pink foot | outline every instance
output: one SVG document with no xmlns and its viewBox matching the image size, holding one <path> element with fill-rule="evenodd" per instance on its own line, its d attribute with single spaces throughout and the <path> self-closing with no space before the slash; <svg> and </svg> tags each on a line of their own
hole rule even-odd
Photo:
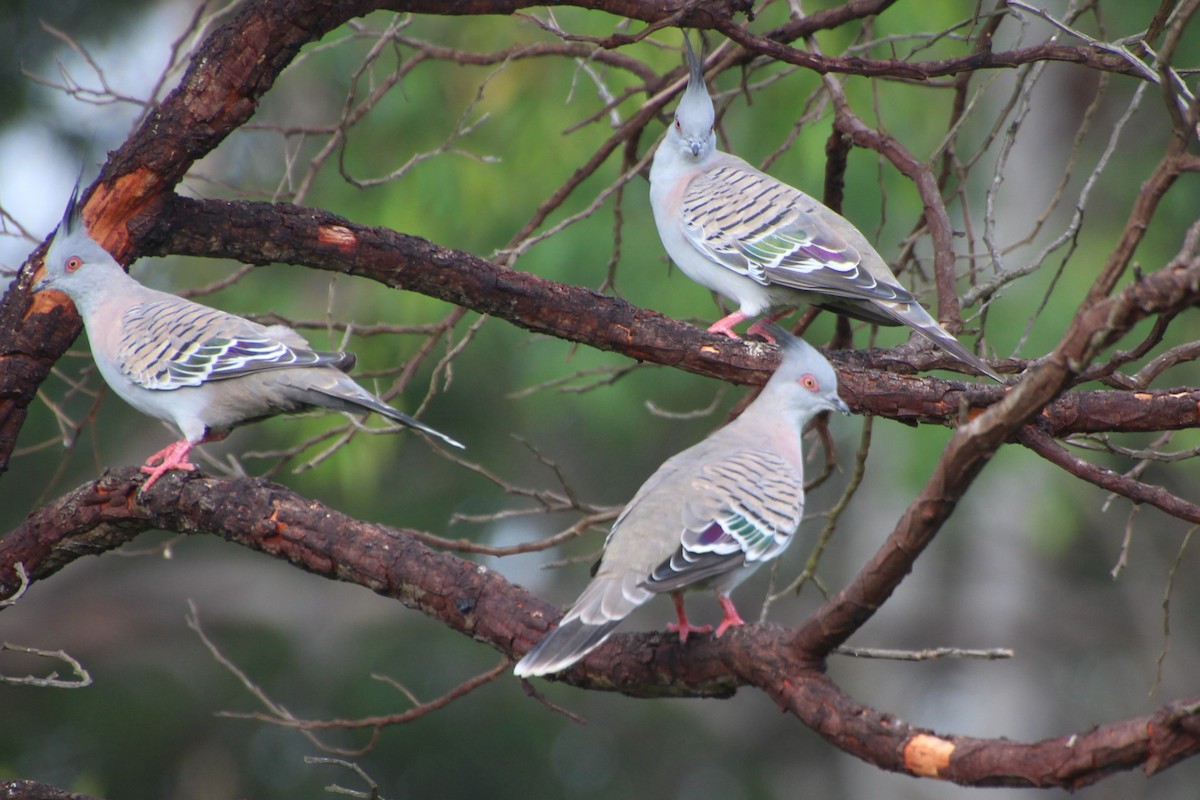
<svg viewBox="0 0 1200 800">
<path fill-rule="evenodd" d="M 737 333 L 733 331 L 733 327 L 745 321 L 747 318 L 741 311 L 737 311 L 723 318 L 712 325 L 707 330 L 712 333 L 719 333 L 733 339 L 740 339 Z"/>
<path fill-rule="evenodd" d="M 142 472 L 150 476 L 140 489 L 139 493 L 147 490 L 164 474 L 173 470 L 191 471 L 196 469 L 195 465 L 188 461 L 187 457 L 194 444 L 185 440 L 180 440 L 149 457 L 144 465 L 140 468 Z"/>
<path fill-rule="evenodd" d="M 681 643 L 686 643 L 688 636 L 692 633 L 706 633 L 712 631 L 712 626 L 694 626 L 689 623 L 686 616 L 682 594 L 678 592 L 673 592 L 672 597 L 679 623 L 668 623 L 667 630 L 671 632 L 677 632 Z"/>
<path fill-rule="evenodd" d="M 742 626 L 746 624 L 744 620 L 739 615 L 730 597 L 727 595 L 718 594 L 718 600 L 724 612 L 724 617 L 718 626 L 715 633 L 715 638 L 720 638 L 728 628 L 733 627 Z"/>
<path fill-rule="evenodd" d="M 775 323 L 793 310 L 790 306 L 758 320 L 749 327 L 746 332 L 748 336 L 759 336 L 769 343 L 776 344 L 776 338 L 768 331 L 767 326 Z"/>
</svg>

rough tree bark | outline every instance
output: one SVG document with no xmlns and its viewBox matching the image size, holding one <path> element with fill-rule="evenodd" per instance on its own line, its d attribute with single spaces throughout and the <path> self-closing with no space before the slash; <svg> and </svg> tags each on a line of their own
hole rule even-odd
<svg viewBox="0 0 1200 800">
<path fill-rule="evenodd" d="M 999 367 L 1021 378 L 1007 388 L 918 377 L 917 370 L 952 365 L 940 352 L 833 352 L 845 398 L 857 412 L 954 429 L 937 467 L 878 552 L 850 583 L 794 630 L 758 624 L 683 649 L 663 634 L 618 636 L 558 679 L 586 689 L 613 690 L 638 697 L 729 696 L 741 687 L 756 687 L 835 746 L 881 768 L 977 786 L 1085 786 L 1119 770 L 1141 768 L 1148 776 L 1200 751 L 1200 697 L 1168 702 L 1151 716 L 1110 723 L 1076 735 L 1031 743 L 940 734 L 914 727 L 853 700 L 822 672 L 826 657 L 885 603 L 998 448 L 1016 441 L 1085 479 L 1189 521 L 1200 521 L 1198 506 L 1161 489 L 1074 461 L 1054 440 L 1072 433 L 1175 430 L 1200 423 L 1200 388 L 1148 391 L 1111 381 L 1109 391 L 1071 390 L 1084 377 L 1111 377 L 1113 369 L 1088 373 L 1094 359 L 1144 318 L 1172 316 L 1200 302 L 1200 255 L 1192 241 L 1174 262 L 1150 270 L 1125 290 L 1112 294 L 1163 195 L 1181 174 L 1196 171 L 1193 105 L 1157 169 L 1140 193 L 1109 262 L 1053 352 L 1035 362 L 1004 362 Z M 426 14 L 511 14 L 528 4 L 498 0 L 328 3 L 311 0 L 271 0 L 249 4 L 203 42 L 180 84 L 110 158 L 85 196 L 84 214 L 92 234 L 122 262 L 169 253 L 231 258 L 254 264 L 280 262 L 365 276 L 388 286 L 437 297 L 534 331 L 725 380 L 759 384 L 775 363 L 772 349 L 715 336 L 604 294 L 547 280 L 405 234 L 357 224 L 321 210 L 274 204 L 185 199 L 172 191 L 191 165 L 253 116 L 258 102 L 301 48 L 354 17 L 379 9 Z M 511 657 L 521 656 L 558 617 L 555 609 L 489 570 L 422 544 L 413 532 L 369 524 L 262 480 L 221 481 L 201 475 L 174 476 L 139 498 L 137 471 L 120 468 L 41 507 L 0 542 L 0 598 L 15 592 L 17 563 L 39 582 L 79 556 L 105 552 L 149 529 L 216 535 L 328 578 L 352 582 L 394 599 Z M 716 29 L 738 44 L 726 67 L 762 54 L 816 71 L 920 80 L 1049 60 L 1066 61 L 1114 74 L 1137 75 L 1127 59 L 1086 46 L 1048 44 L 999 53 L 982 41 L 972 54 L 940 61 L 908 62 L 829 57 L 788 46 L 815 31 L 881 13 L 890 2 L 852 2 L 759 35 L 743 26 L 741 1 L 689 4 L 594 0 L 571 4 L 649 23 Z M 0 474 L 7 468 L 29 404 L 54 365 L 79 333 L 78 317 L 61 296 L 28 293 L 40 265 L 35 251 L 0 306 Z M 928 225 L 947 243 L 951 232 L 934 175 L 837 101 L 836 129 L 859 146 L 876 150 L 920 185 Z M 952 281 L 939 281 L 942 315 L 958 316 Z M 660 92 L 631 125 L 644 125 L 670 98 Z M 632 38 L 618 34 L 597 44 L 615 48 Z M 1178 12 L 1186 19 L 1196 10 L 1193 2 Z"/>
<path fill-rule="evenodd" d="M 731 697 L 739 687 L 756 687 L 836 746 L 882 768 L 978 786 L 1084 787 L 1118 770 L 1140 767 L 1148 776 L 1200 751 L 1200 696 L 1169 702 L 1154 714 L 1030 744 L 950 735 L 918 728 L 853 700 L 823 674 L 824 658 L 836 643 L 862 624 L 886 591 L 908 572 L 920 549 L 909 529 L 895 532 L 853 583 L 819 609 L 799 631 L 763 624 L 734 629 L 720 640 L 706 639 L 683 648 L 667 633 L 617 635 L 557 679 L 585 689 L 616 691 L 635 697 Z M 45 580 L 77 558 L 109 551 L 152 529 L 213 535 L 289 562 L 316 575 L 356 583 L 397 601 L 505 654 L 520 657 L 561 615 L 555 608 L 482 566 L 421 544 L 416 533 L 361 521 L 262 479 L 224 481 L 193 474 L 163 482 L 139 497 L 141 480 L 135 467 L 113 470 L 38 510 L 0 542 L 0 564 L 24 564 L 31 581 Z M 0 582 L 0 590 L 10 594 L 17 586 L 15 575 Z"/>
</svg>

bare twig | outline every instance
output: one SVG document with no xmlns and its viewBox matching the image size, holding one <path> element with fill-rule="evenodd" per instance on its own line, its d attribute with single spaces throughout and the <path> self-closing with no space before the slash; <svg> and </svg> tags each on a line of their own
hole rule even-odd
<svg viewBox="0 0 1200 800">
<path fill-rule="evenodd" d="M 942 647 L 911 651 L 905 650 L 841 646 L 832 651 L 836 654 L 857 658 L 861 658 L 904 661 L 925 661 L 947 659 L 966 659 L 999 660 L 1014 658 L 1015 653 L 1012 649 L 1006 648 L 978 649 L 967 649 L 952 647 Z"/>
<path fill-rule="evenodd" d="M 1168 572 L 1162 603 L 1163 633 L 1162 647 L 1156 660 L 1156 671 L 1154 681 L 1148 693 L 1151 697 L 1156 693 L 1161 683 L 1165 663 L 1170 647 L 1170 604 L 1175 585 L 1175 578 L 1188 546 L 1198 527 L 1193 526 L 1188 529 L 1181 542 L 1176 556 Z"/>
<path fill-rule="evenodd" d="M 328 785 L 324 788 L 328 793 L 343 795 L 366 800 L 387 800 L 380 794 L 378 785 L 360 765 L 343 759 L 336 758 L 305 756 L 303 763 L 317 765 L 331 765 L 340 766 L 353 772 L 368 787 L 366 791 L 354 790 L 335 784 Z"/>
<path fill-rule="evenodd" d="M 35 686 L 33 687 L 75 689 L 89 686 L 92 682 L 91 676 L 80 662 L 62 650 L 48 650 L 12 644 L 4 641 L 0 646 L 0 651 L 16 652 L 43 658 L 55 659 L 65 663 L 77 678 L 73 680 L 60 679 L 57 672 L 51 672 L 45 676 L 27 676 L 19 677 L 0 674 L 0 683 L 12 685 Z"/>
</svg>

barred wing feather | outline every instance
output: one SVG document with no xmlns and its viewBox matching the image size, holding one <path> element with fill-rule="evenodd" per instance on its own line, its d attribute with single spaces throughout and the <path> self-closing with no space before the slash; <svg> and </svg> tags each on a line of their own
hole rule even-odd
<svg viewBox="0 0 1200 800">
<path fill-rule="evenodd" d="M 882 283 L 862 266 L 862 254 L 827 224 L 809 212 L 818 205 L 801 192 L 746 165 L 729 163 L 700 174 L 689 183 L 681 208 L 684 237 L 710 260 L 760 283 L 871 301 L 907 303 L 915 299 L 908 291 L 895 283 Z"/>
<path fill-rule="evenodd" d="M 799 525 L 803 509 L 803 478 L 780 456 L 769 451 L 752 450 L 740 452 L 704 467 L 694 480 L 694 485 L 704 502 L 685 510 L 679 548 L 644 581 L 644 587 L 656 592 L 674 591 L 742 567 L 771 560 L 786 548 Z"/>
<path fill-rule="evenodd" d="M 135 305 L 126 311 L 121 320 L 121 338 L 117 357 L 122 373 L 141 388 L 166 391 L 201 385 L 206 382 L 234 378 L 266 370 L 303 366 L 344 365 L 346 358 L 343 354 L 318 352 L 284 342 L 276 331 L 218 310 L 176 298 L 168 298 Z M 286 338 L 294 341 L 303 341 L 293 334 Z"/>
</svg>

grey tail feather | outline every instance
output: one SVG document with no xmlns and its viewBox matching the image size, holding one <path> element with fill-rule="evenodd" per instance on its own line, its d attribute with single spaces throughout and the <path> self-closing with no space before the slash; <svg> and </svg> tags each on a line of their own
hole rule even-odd
<svg viewBox="0 0 1200 800">
<path fill-rule="evenodd" d="M 940 336 L 932 330 L 928 330 L 921 327 L 914 327 L 913 329 L 961 361 L 973 367 L 983 374 L 1001 384 L 1005 384 L 1005 380 L 977 356 L 969 350 L 950 334 L 942 332 Z"/>
<path fill-rule="evenodd" d="M 865 300 L 854 300 L 816 296 L 808 300 L 810 304 L 841 315 L 870 324 L 886 326 L 894 326 L 907 325 L 898 316 L 886 312 L 880 307 Z"/>
<path fill-rule="evenodd" d="M 888 314 L 899 323 L 906 325 L 961 361 L 973 367 L 981 373 L 1003 385 L 1006 381 L 983 361 L 942 328 L 919 304 L 913 304 L 921 310 L 928 321 L 926 325 L 914 324 L 914 320 L 884 304 L 877 304 L 876 308 Z"/>
<path fill-rule="evenodd" d="M 354 384 L 362 393 L 353 397 L 316 389 L 312 390 L 334 401 L 323 406 L 337 410 L 356 412 L 373 412 L 399 423 L 435 437 L 456 448 L 465 449 L 465 445 L 437 430 L 390 406 Z"/>
<path fill-rule="evenodd" d="M 533 649 L 526 654 L 514 668 L 514 674 L 519 677 L 539 676 L 564 670 L 578 661 L 605 641 L 622 620 L 615 620 L 599 625 L 589 625 L 576 618 L 564 622 L 544 636 Z"/>
</svg>

